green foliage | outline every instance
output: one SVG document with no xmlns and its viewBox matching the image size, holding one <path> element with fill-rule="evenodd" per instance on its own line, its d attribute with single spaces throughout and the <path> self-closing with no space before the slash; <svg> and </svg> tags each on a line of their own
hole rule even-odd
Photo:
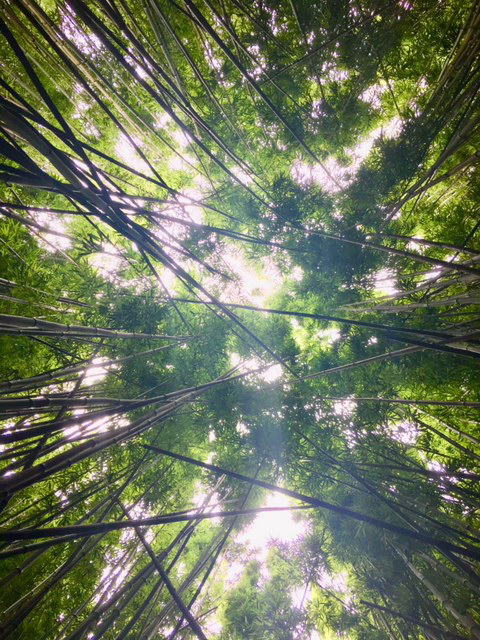
<svg viewBox="0 0 480 640">
<path fill-rule="evenodd" d="M 421 0 L 417 2 L 270 0 L 187 0 L 184 5 L 158 0 L 107 2 L 24 0 L 1 5 L 0 174 L 0 533 L 1 637 L 49 640 L 194 637 L 195 632 L 178 613 L 179 596 L 210 636 L 226 640 L 369 639 L 479 637 L 478 571 L 480 451 L 478 361 L 478 148 L 479 8 L 475 2 Z M 240 512 L 272 505 L 264 488 L 152 451 L 152 445 L 323 500 L 326 507 L 302 511 L 303 534 L 292 540 L 281 523 L 259 556 L 241 536 L 272 515 Z M 139 521 L 166 515 L 170 521 L 123 526 L 127 517 Z M 161 577 L 163 569 L 170 576 L 178 603 Z M 241 513 L 211 518 L 218 510 Z M 236 583 L 228 575 L 238 565 Z"/>
</svg>

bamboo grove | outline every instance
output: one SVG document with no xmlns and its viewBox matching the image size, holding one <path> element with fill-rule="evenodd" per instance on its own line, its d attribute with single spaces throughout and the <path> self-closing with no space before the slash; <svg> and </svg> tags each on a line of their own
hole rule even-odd
<svg viewBox="0 0 480 640">
<path fill-rule="evenodd" d="M 480 459 L 479 312 L 480 4 L 461 0 L 4 0 L 0 1 L 0 466 L 0 637 L 25 640 L 200 638 L 275 640 L 347 638 L 353 640 L 480 639 Z M 263 551 L 248 536 L 260 521 L 278 527 Z"/>
</svg>

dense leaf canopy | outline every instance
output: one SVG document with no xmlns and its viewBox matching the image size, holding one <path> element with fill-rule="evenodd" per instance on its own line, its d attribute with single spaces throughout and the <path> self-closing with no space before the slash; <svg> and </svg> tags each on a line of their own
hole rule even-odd
<svg viewBox="0 0 480 640">
<path fill-rule="evenodd" d="M 0 638 L 34 640 L 217 638 L 221 640 L 409 640 L 480 639 L 480 459 L 479 310 L 480 4 L 464 0 L 5 0 L 0 3 L 0 562 Z"/>
</svg>

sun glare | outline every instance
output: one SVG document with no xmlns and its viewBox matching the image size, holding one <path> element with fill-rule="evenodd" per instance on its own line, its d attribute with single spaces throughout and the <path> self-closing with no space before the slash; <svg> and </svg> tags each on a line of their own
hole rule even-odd
<svg viewBox="0 0 480 640">
<path fill-rule="evenodd" d="M 274 541 L 283 542 L 291 542 L 305 533 L 307 525 L 306 521 L 297 518 L 289 511 L 280 511 L 278 512 L 268 512 L 260 513 L 255 517 L 254 521 L 237 536 L 236 542 L 246 545 L 248 549 L 255 551 L 255 557 L 259 560 L 264 562 Z M 293 503 L 286 497 L 279 494 L 270 494 L 263 505 L 265 507 L 274 507 L 291 506 Z"/>
</svg>

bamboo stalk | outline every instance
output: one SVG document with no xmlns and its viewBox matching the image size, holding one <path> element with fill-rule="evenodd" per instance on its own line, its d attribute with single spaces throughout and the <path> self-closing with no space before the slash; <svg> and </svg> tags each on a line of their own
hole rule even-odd
<svg viewBox="0 0 480 640">
<path fill-rule="evenodd" d="M 187 621 L 189 622 L 190 627 L 195 635 L 201 640 L 208 640 L 202 629 L 188 607 L 186 606 L 160 562 L 143 534 L 141 528 L 138 526 L 134 526 L 135 532 L 141 541 L 155 567 L 171 596 Z M 130 518 L 128 510 L 120 504 L 122 510 L 127 518 Z"/>
<path fill-rule="evenodd" d="M 249 482 L 256 485 L 304 502 L 309 505 L 322 508 L 336 513 L 377 527 L 437 547 L 442 550 L 451 551 L 475 559 L 480 559 L 480 552 L 472 547 L 462 547 L 418 532 L 403 528 L 367 515 L 359 513 L 295 491 L 276 486 L 276 485 L 240 474 L 234 471 L 224 469 L 220 467 L 202 462 L 189 457 L 149 445 L 142 445 L 147 449 L 206 469 L 216 473 L 221 473 L 233 478 Z"/>
<path fill-rule="evenodd" d="M 411 616 L 409 616 L 400 612 L 365 600 L 360 600 L 360 604 L 362 604 L 369 608 L 374 608 L 389 614 L 395 617 L 398 617 L 408 622 L 410 622 L 414 625 L 423 629 L 440 633 L 444 637 L 454 640 L 468 640 L 466 637 L 445 629 L 429 624 Z"/>
</svg>

